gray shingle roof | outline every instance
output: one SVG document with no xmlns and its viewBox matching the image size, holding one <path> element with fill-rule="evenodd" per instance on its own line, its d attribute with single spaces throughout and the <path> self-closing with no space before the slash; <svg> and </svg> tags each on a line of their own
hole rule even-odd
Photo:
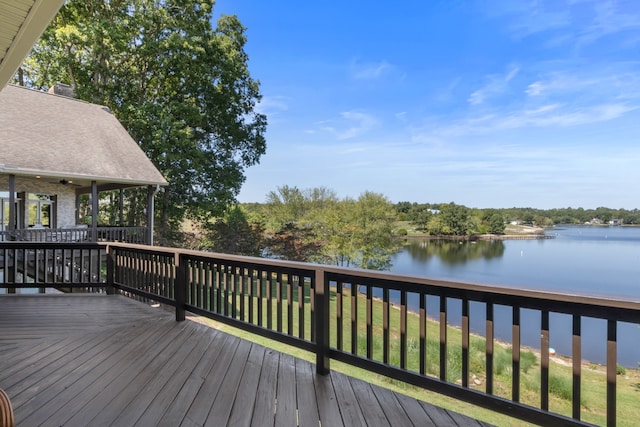
<svg viewBox="0 0 640 427">
<path fill-rule="evenodd" d="M 62 178 L 86 185 L 93 179 L 100 184 L 139 185 L 166 185 L 167 183 L 160 173 L 110 111 L 105 107 L 74 99 L 9 85 L 0 91 L 0 173 L 12 173 L 18 175 L 37 175 Z"/>
</svg>

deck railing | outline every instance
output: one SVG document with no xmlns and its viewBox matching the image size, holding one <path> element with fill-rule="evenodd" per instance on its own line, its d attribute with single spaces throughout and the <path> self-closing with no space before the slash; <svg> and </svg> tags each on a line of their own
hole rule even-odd
<svg viewBox="0 0 640 427">
<path fill-rule="evenodd" d="M 617 329 L 622 322 L 640 324 L 640 299 L 635 301 L 457 283 L 311 264 L 117 243 L 98 247 L 107 249 L 104 285 L 128 294 L 155 300 L 176 307 L 176 320 L 184 320 L 187 311 L 220 321 L 315 353 L 318 373 L 327 374 L 333 359 L 532 422 L 544 425 L 590 425 L 583 421 L 581 357 L 583 326 L 590 319 L 604 319 L 607 331 L 605 340 L 606 352 L 606 425 L 616 426 Z M 550 404 L 550 316 L 570 316 L 572 328 L 572 370 L 571 415 L 554 412 Z M 540 364 L 539 404 L 521 403 L 523 347 L 521 343 L 522 319 L 525 313 L 538 319 Z M 510 394 L 496 389 L 495 355 L 499 343 L 495 336 L 496 311 L 510 311 Z M 483 324 L 484 343 L 481 349 L 484 365 L 482 386 L 476 384 L 470 366 L 477 356 L 477 341 L 470 330 L 479 323 Z M 451 317 L 459 318 L 459 333 L 453 334 L 449 327 Z M 5 261 L 12 245 L 0 244 Z M 458 352 L 460 365 L 452 365 L 448 358 Z M 428 335 L 434 329 L 437 338 L 435 347 Z M 433 302 L 437 310 L 433 316 Z"/>
<path fill-rule="evenodd" d="M 57 228 L 53 229 L 49 228 L 36 228 L 20 229 L 9 231 L 0 231 L 0 242 L 5 241 L 40 242 L 61 242 L 65 243 L 86 242 L 117 242 L 139 244 L 144 244 L 148 242 L 148 231 L 146 227 L 125 227 L 109 226 L 107 227 L 97 227 L 95 231 L 91 228 L 83 227 Z"/>
</svg>

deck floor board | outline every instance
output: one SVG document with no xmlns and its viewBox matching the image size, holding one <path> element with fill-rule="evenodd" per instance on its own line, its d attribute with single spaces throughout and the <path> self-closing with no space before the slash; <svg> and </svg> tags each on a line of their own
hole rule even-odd
<svg viewBox="0 0 640 427">
<path fill-rule="evenodd" d="M 7 392 L 14 406 L 16 425 L 202 426 L 207 425 L 259 426 L 280 425 L 322 426 L 389 425 L 432 425 L 475 426 L 486 425 L 475 420 L 335 372 L 327 376 L 317 376 L 313 364 L 190 321 L 176 323 L 173 313 L 137 302 L 123 296 L 42 294 L 38 295 L 0 295 L 0 387 Z"/>
</svg>

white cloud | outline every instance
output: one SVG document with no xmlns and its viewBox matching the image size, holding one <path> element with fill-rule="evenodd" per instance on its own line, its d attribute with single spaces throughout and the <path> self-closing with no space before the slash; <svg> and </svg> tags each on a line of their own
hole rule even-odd
<svg viewBox="0 0 640 427">
<path fill-rule="evenodd" d="M 353 60 L 350 65 L 349 68 L 351 75 L 354 79 L 361 80 L 376 80 L 386 76 L 393 72 L 395 67 L 386 61 L 382 61 L 375 63 L 361 63 L 357 60 Z"/>
<path fill-rule="evenodd" d="M 279 112 L 288 110 L 288 98 L 283 96 L 263 96 L 259 103 L 256 106 L 255 110 L 259 113 L 268 115 Z"/>
<path fill-rule="evenodd" d="M 372 115 L 358 111 L 349 111 L 340 113 L 340 119 L 319 122 L 320 128 L 335 135 L 338 140 L 344 140 L 354 138 L 365 134 L 379 125 L 378 120 Z"/>
<path fill-rule="evenodd" d="M 511 66 L 508 72 L 504 75 L 490 75 L 485 78 L 489 81 L 482 87 L 472 93 L 467 100 L 470 105 L 478 105 L 484 103 L 488 98 L 502 94 L 508 90 L 510 81 L 517 75 L 520 70 L 519 66 Z"/>
<path fill-rule="evenodd" d="M 491 8 L 480 7 L 489 18 L 502 18 L 508 21 L 507 27 L 511 35 L 518 40 L 534 35 L 546 35 L 548 39 L 548 46 L 571 45 L 583 47 L 611 34 L 629 33 L 627 37 L 621 37 L 611 48 L 619 47 L 624 48 L 635 47 L 640 40 L 635 36 L 635 32 L 640 28 L 640 12 L 635 1 L 614 1 L 596 0 L 576 1 L 540 0 L 528 2 L 508 1 L 492 3 Z"/>
</svg>

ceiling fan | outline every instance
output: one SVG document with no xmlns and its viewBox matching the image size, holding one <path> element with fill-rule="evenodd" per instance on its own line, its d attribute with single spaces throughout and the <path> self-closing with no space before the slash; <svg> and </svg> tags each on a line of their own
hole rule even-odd
<svg viewBox="0 0 640 427">
<path fill-rule="evenodd" d="M 58 182 L 61 184 L 65 186 L 70 185 L 77 186 L 81 186 L 81 184 L 74 183 L 73 180 L 62 179 Z"/>
<path fill-rule="evenodd" d="M 69 179 L 64 179 L 64 178 L 57 181 L 47 181 L 53 184 L 61 184 L 64 186 L 68 186 L 68 185 L 81 187 L 81 184 L 74 183 L 74 181 Z"/>
</svg>

